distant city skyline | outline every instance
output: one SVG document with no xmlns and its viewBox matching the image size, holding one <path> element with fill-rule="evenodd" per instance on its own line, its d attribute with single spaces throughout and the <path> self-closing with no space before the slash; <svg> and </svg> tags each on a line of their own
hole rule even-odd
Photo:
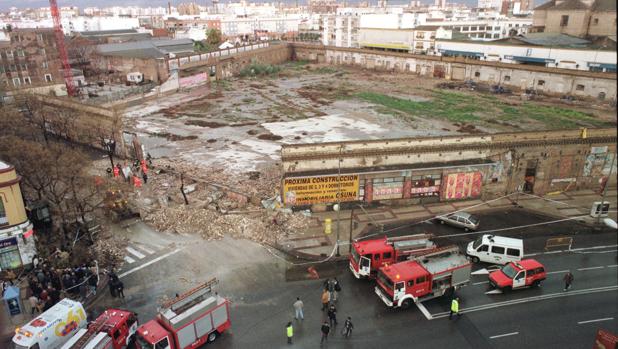
<svg viewBox="0 0 618 349">
<path fill-rule="evenodd" d="M 168 0 L 106 0 L 102 2 L 101 0 L 58 0 L 58 6 L 75 6 L 79 8 L 94 7 L 98 7 L 102 8 L 116 6 L 128 6 L 151 7 L 167 6 Z M 5 12 L 11 7 L 15 7 L 23 9 L 28 8 L 37 8 L 49 6 L 49 0 L 0 0 L 0 11 Z M 185 3 L 194 2 L 203 6 L 210 6 L 213 0 L 170 0 L 172 6 L 176 6 L 181 3 Z M 466 0 L 446 1 L 449 3 L 462 3 L 473 7 L 477 5 L 477 0 Z M 389 0 L 388 4 L 409 4 L 410 0 Z M 247 0 L 247 2 L 262 3 L 266 3 L 277 2 L 270 0 Z M 348 0 L 347 3 L 351 5 L 361 2 L 363 0 Z M 421 0 L 422 3 L 433 4 L 434 0 Z M 283 0 L 284 3 L 295 3 L 297 0 Z M 369 0 L 370 4 L 377 5 L 378 0 Z M 308 0 L 299 0 L 299 4 L 306 4 Z M 222 0 L 221 3 L 227 4 L 228 0 Z M 237 2 L 240 0 L 233 0 L 229 2 Z"/>
</svg>

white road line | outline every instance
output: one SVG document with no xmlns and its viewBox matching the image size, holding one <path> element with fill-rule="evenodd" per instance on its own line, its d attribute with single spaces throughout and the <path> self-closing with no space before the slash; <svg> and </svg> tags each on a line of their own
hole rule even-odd
<svg viewBox="0 0 618 349">
<path fill-rule="evenodd" d="M 481 281 L 483 282 L 478 282 L 471 284 L 473 285 L 477 285 L 486 284 L 490 282 L 488 281 Z"/>
<path fill-rule="evenodd" d="M 614 264 L 616 265 L 608 265 L 605 267 L 610 268 L 614 268 L 618 267 L 618 264 Z"/>
<path fill-rule="evenodd" d="M 614 286 L 609 286 L 594 288 L 569 291 L 570 292 L 562 292 L 543 295 L 539 296 L 529 297 L 506 301 L 475 306 L 461 309 L 459 313 L 466 313 L 497 308 L 517 304 L 526 303 L 557 298 L 568 297 L 572 296 L 590 294 L 604 292 L 614 291 L 618 290 L 618 285 L 612 285 Z M 440 312 L 442 313 L 432 314 L 433 319 L 443 318 L 448 316 L 449 312 Z"/>
<path fill-rule="evenodd" d="M 135 262 L 136 261 L 132 258 L 127 256 L 124 256 L 124 261 L 130 264 Z"/>
<path fill-rule="evenodd" d="M 584 271 L 591 270 L 602 269 L 605 267 L 603 266 L 599 266 L 595 267 L 591 267 L 583 268 L 576 269 L 579 271 Z"/>
<path fill-rule="evenodd" d="M 613 250 L 601 251 L 592 251 L 580 252 L 576 252 L 574 253 L 583 254 L 595 254 L 610 253 L 614 253 L 618 251 L 618 249 L 611 249 Z"/>
<path fill-rule="evenodd" d="M 431 314 L 421 302 L 417 302 L 416 304 L 418 308 L 428 320 L 432 320 L 433 318 Z"/>
<path fill-rule="evenodd" d="M 119 279 L 130 274 L 134 272 L 142 269 L 148 266 L 168 257 L 182 250 L 182 248 L 178 248 L 178 249 L 172 251 L 158 257 L 133 269 L 126 271 L 126 272 L 119 275 Z"/>
<path fill-rule="evenodd" d="M 131 247 L 126 247 L 125 249 L 130 253 L 140 259 L 142 259 L 146 257 L 145 255 L 140 252 L 136 250 Z"/>
<path fill-rule="evenodd" d="M 143 251 L 144 251 L 149 254 L 153 254 L 156 252 L 143 245 L 139 244 L 135 244 L 134 246 L 138 248 Z"/>
<path fill-rule="evenodd" d="M 569 252 L 575 252 L 589 250 L 602 249 L 607 248 L 618 247 L 618 245 L 606 245 L 604 246 L 597 246 L 580 248 L 565 250 L 561 250 L 546 252 L 533 253 L 524 255 L 524 257 L 530 257 L 540 255 L 551 254 Z M 608 252 L 612 252 L 614 251 L 610 251 Z"/>
<path fill-rule="evenodd" d="M 571 271 L 569 270 L 562 270 L 558 271 L 546 272 L 546 274 L 552 274 L 565 273 Z"/>
<path fill-rule="evenodd" d="M 613 320 L 615 318 L 611 317 L 607 317 L 609 318 L 604 318 L 591 320 L 583 321 L 578 322 L 578 324 L 583 324 L 597 322 Z"/>
<path fill-rule="evenodd" d="M 494 339 L 503 337 L 515 335 L 519 334 L 519 332 L 511 332 L 513 333 L 509 333 L 498 335 L 488 337 L 491 339 Z"/>
</svg>

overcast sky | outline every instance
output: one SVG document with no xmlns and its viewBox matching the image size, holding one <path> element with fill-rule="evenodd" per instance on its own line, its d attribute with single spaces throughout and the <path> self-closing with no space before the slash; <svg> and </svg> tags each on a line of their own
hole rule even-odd
<svg viewBox="0 0 618 349">
<path fill-rule="evenodd" d="M 76 6 L 80 8 L 93 6 L 104 7 L 120 5 L 123 6 L 140 6 L 144 7 L 153 6 L 167 6 L 167 0 L 57 0 L 59 6 Z M 34 7 L 35 8 L 49 6 L 49 0 L 0 0 L 0 11 L 5 11 L 14 6 L 20 8 Z M 212 4 L 212 0 L 171 0 L 172 5 L 176 5 L 185 2 L 195 2 L 201 5 L 208 6 Z M 458 3 L 464 3 L 472 6 L 476 6 L 478 0 L 457 0 Z M 389 0 L 388 2 L 392 4 L 407 4 L 410 0 Z M 255 2 L 259 3 L 266 2 L 272 2 L 273 0 L 269 1 L 265 0 L 247 0 L 250 2 Z M 433 3 L 433 0 L 420 0 L 424 3 Z M 377 4 L 377 0 L 369 0 L 373 5 Z M 358 2 L 361 0 L 349 0 L 348 3 Z M 297 0 L 283 0 L 283 2 L 294 2 Z M 307 0 L 300 0 L 299 3 L 305 3 Z M 222 0 L 221 3 L 226 3 L 228 0 Z M 344 2 L 342 0 L 338 2 Z"/>
</svg>

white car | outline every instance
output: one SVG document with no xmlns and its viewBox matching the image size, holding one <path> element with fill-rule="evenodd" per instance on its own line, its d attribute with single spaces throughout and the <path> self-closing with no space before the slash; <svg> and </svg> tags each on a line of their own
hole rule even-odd
<svg viewBox="0 0 618 349">
<path fill-rule="evenodd" d="M 480 223 L 480 219 L 476 216 L 466 212 L 457 212 L 451 214 L 435 217 L 443 224 L 448 224 L 457 227 L 462 228 L 466 231 L 473 230 L 477 230 Z"/>
</svg>

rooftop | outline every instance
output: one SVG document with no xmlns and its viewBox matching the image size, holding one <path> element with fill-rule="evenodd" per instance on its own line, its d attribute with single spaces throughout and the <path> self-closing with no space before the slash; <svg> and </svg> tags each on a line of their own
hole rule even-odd
<svg viewBox="0 0 618 349">
<path fill-rule="evenodd" d="M 147 59 L 150 58 L 162 58 L 169 54 L 191 53 L 194 51 L 193 46 L 193 41 L 190 39 L 167 39 L 163 40 L 146 40 L 131 42 L 98 45 L 97 50 L 101 55 L 110 56 L 126 57 Z"/>
<path fill-rule="evenodd" d="M 535 10 L 583 10 L 590 9 L 594 11 L 602 12 L 609 11 L 607 12 L 616 11 L 616 0 L 597 0 L 590 6 L 579 0 L 566 0 L 562 1 L 552 0 L 541 5 L 536 7 Z"/>
<path fill-rule="evenodd" d="M 523 36 L 517 36 L 512 38 L 515 40 L 521 41 L 528 44 L 539 46 L 548 46 L 579 47 L 584 47 L 591 43 L 590 41 L 576 37 L 564 34 L 558 33 L 530 33 Z"/>
</svg>

